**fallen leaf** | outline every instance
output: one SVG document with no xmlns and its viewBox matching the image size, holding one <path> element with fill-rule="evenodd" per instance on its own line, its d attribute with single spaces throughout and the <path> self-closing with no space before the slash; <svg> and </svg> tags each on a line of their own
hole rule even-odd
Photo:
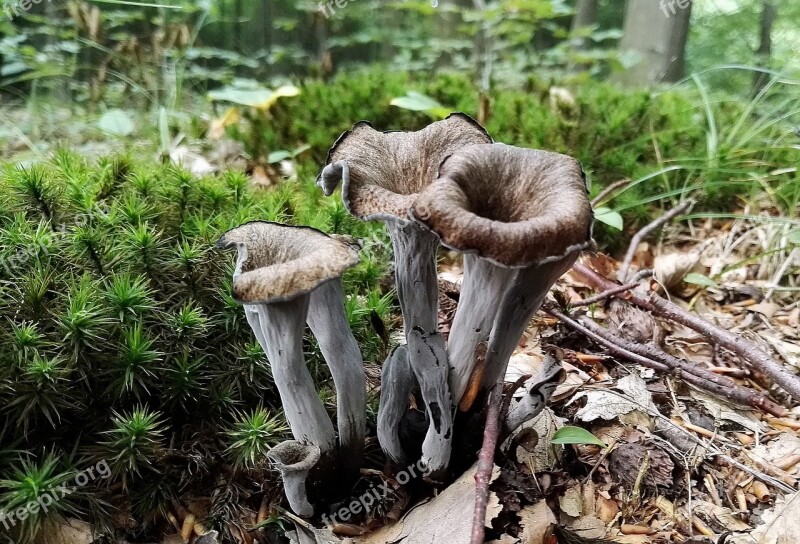
<svg viewBox="0 0 800 544">
<path fill-rule="evenodd" d="M 558 522 L 556 517 L 545 501 L 542 500 L 534 504 L 526 506 L 518 512 L 520 519 L 520 525 L 522 529 L 520 536 L 520 544 L 543 544 L 551 526 Z"/>
<path fill-rule="evenodd" d="M 397 523 L 382 528 L 367 535 L 353 539 L 356 544 L 429 544 L 435 542 L 470 542 L 472 515 L 476 494 L 475 483 L 476 463 L 458 479 L 433 499 L 415 506 Z M 487 526 L 500 513 L 502 507 L 496 494 L 490 491 L 486 520 Z M 491 482 L 500 475 L 500 468 L 495 466 L 492 473 Z M 466 515 L 454 515 L 454 513 L 469 513 Z"/>
<path fill-rule="evenodd" d="M 783 496 L 777 500 L 774 508 L 764 512 L 760 524 L 753 530 L 751 534 L 758 544 L 790 544 L 797 541 L 797 537 L 800 533 L 800 493 L 795 493 L 789 496 Z"/>
<path fill-rule="evenodd" d="M 656 407 L 644 381 L 636 374 L 631 374 L 620 379 L 615 388 L 626 394 L 630 399 L 624 398 L 606 389 L 597 389 L 580 393 L 571 400 L 568 405 L 583 397 L 587 398 L 586 403 L 575 415 L 577 419 L 588 422 L 598 419 L 611 420 L 634 411 L 639 411 L 646 414 L 652 411 L 657 411 Z"/>
<path fill-rule="evenodd" d="M 566 420 L 555 415 L 548 406 L 534 419 L 524 423 L 509 439 L 510 442 L 520 433 L 527 429 L 535 431 L 539 439 L 535 446 L 529 450 L 520 445 L 513 454 L 518 462 L 528 467 L 534 473 L 553 469 L 558 463 L 564 451 L 563 446 L 552 443 L 552 438 L 557 430 L 563 426 Z"/>
<path fill-rule="evenodd" d="M 692 388 L 690 392 L 691 396 L 702 404 L 715 420 L 724 420 L 734 422 L 751 431 L 757 432 L 762 429 L 762 424 L 755 416 L 752 411 L 735 408 L 724 401 L 708 393 Z"/>
</svg>

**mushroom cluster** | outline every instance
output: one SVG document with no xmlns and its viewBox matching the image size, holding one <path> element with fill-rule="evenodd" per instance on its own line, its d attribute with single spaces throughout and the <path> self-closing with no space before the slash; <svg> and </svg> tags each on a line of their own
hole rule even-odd
<svg viewBox="0 0 800 544">
<path fill-rule="evenodd" d="M 583 172 L 577 160 L 560 154 L 494 143 L 485 130 L 467 115 L 457 113 L 415 132 L 382 132 L 361 121 L 336 141 L 316 182 L 328 196 L 341 184 L 344 207 L 358 219 L 383 221 L 393 245 L 396 291 L 403 317 L 405 342 L 394 350 L 383 365 L 377 435 L 383 451 L 396 465 L 420 461 L 432 477 L 442 476 L 450 463 L 456 410 L 467 411 L 504 376 L 510 358 L 527 325 L 551 287 L 590 242 L 592 218 Z M 282 473 L 290 506 L 300 516 L 314 513 L 305 488 L 306 479 L 313 470 L 336 468 L 350 482 L 358 473 L 363 451 L 366 406 L 363 361 L 344 314 L 341 275 L 359 259 L 355 244 L 309 228 L 256 221 L 231 230 L 220 241 L 221 247 L 234 247 L 239 251 L 232 289 L 269 361 L 295 439 L 275 448 L 268 454 Z M 437 251 L 440 244 L 463 254 L 464 276 L 459 302 L 447 342 L 438 331 Z M 302 337 L 308 323 L 331 370 L 337 395 L 338 445 L 333 425 L 317 394 L 303 360 Z M 549 357 L 541 373 L 521 401 L 510 408 L 506 428 L 512 430 L 541 411 L 561 373 L 559 362 Z M 411 396 L 424 408 L 426 428 L 419 455 L 400 437 L 409 417 Z"/>
</svg>

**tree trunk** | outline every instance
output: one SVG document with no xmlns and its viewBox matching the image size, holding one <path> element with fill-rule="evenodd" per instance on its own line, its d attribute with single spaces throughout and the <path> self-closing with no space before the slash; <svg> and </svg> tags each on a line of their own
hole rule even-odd
<svg viewBox="0 0 800 544">
<path fill-rule="evenodd" d="M 594 25 L 597 18 L 598 0 L 577 0 L 575 9 L 575 13 L 571 27 L 571 33 L 574 35 L 581 30 Z M 585 49 L 587 41 L 585 37 L 575 38 L 575 49 Z"/>
<path fill-rule="evenodd" d="M 769 68 L 770 60 L 772 49 L 772 40 L 771 33 L 777 14 L 777 7 L 774 0 L 764 0 L 762 7 L 760 21 L 760 35 L 759 46 L 756 52 L 758 66 L 765 69 Z M 752 94 L 757 95 L 764 87 L 770 79 L 770 75 L 765 72 L 755 72 Z"/>
<path fill-rule="evenodd" d="M 628 0 L 622 40 L 619 47 L 622 53 L 636 53 L 639 58 L 637 64 L 615 78 L 622 84 L 634 86 L 678 81 L 684 76 L 685 64 L 685 48 L 687 41 L 692 4 L 691 0 Z"/>
</svg>

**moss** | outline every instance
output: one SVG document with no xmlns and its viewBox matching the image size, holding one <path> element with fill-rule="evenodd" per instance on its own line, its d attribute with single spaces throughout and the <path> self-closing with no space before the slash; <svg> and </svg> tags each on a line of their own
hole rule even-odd
<svg viewBox="0 0 800 544">
<path fill-rule="evenodd" d="M 97 495 L 117 504 L 133 501 L 142 520 L 163 506 L 186 479 L 185 466 L 194 466 L 198 486 L 213 485 L 215 467 L 242 466 L 243 450 L 231 444 L 241 437 L 242 413 L 281 412 L 265 356 L 253 339 L 241 309 L 229 296 L 234 256 L 217 254 L 213 242 L 229 227 L 254 219 L 289 220 L 373 240 L 380 227 L 353 220 L 334 199 L 325 199 L 304 170 L 303 181 L 289 181 L 270 191 L 251 191 L 244 176 L 235 173 L 199 180 L 172 166 L 145 166 L 123 156 L 91 164 L 61 149 L 48 163 L 26 170 L 6 166 L 0 176 L 0 322 L 0 390 L 0 429 L 11 429 L 2 444 L 12 444 L 34 463 L 46 461 L 43 451 L 53 455 L 58 468 L 66 470 L 67 453 L 77 451 L 85 465 L 106 459 L 113 464 L 113 479 L 136 491 L 136 497 Z M 388 320 L 391 297 L 380 291 L 381 279 L 388 271 L 374 260 L 388 261 L 383 248 L 372 248 L 347 279 L 355 333 L 368 361 L 378 362 L 385 352 L 379 334 L 368 325 L 372 310 Z M 247 444 L 255 452 L 286 436 L 286 429 L 277 419 L 272 432 L 259 434 L 264 444 Z M 310 364 L 323 389 L 330 375 L 310 343 Z M 2 466 L 0 478 L 15 478 L 9 467 Z M 7 505 L 0 485 L 0 510 Z"/>
</svg>

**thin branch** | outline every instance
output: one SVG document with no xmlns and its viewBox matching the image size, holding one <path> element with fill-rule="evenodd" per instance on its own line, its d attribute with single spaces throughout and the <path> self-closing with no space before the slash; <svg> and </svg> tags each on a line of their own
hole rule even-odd
<svg viewBox="0 0 800 544">
<path fill-rule="evenodd" d="M 596 196 L 591 200 L 591 206 L 594 208 L 599 204 L 603 202 L 607 197 L 613 193 L 618 189 L 626 186 L 632 182 L 632 180 L 626 178 L 617 181 L 607 186 Z"/>
<path fill-rule="evenodd" d="M 494 462 L 494 457 L 500 430 L 500 413 L 503 400 L 503 383 L 501 379 L 492 389 L 487 399 L 487 413 L 482 446 L 479 454 L 477 470 L 475 475 L 476 485 L 476 495 L 472 531 L 471 544 L 485 544 L 485 521 L 489 490 Z"/>
<path fill-rule="evenodd" d="M 574 303 L 570 303 L 570 306 L 575 307 L 589 306 L 623 292 L 633 289 L 638 286 L 641 279 L 634 278 L 635 281 L 633 281 L 625 285 L 618 286 L 614 288 Z M 651 270 L 645 270 L 650 276 L 654 272 Z M 639 272 L 636 276 L 640 276 Z"/>
<path fill-rule="evenodd" d="M 784 417 L 789 413 L 786 409 L 774 402 L 765 395 L 751 389 L 741 386 L 728 377 L 714 373 L 708 370 L 673 356 L 649 344 L 639 344 L 627 341 L 585 316 L 578 320 L 583 325 L 593 332 L 618 345 L 622 346 L 629 351 L 667 365 L 672 371 L 687 382 L 732 400 L 761 410 L 778 417 Z"/>
<path fill-rule="evenodd" d="M 696 202 L 692 198 L 681 203 L 673 209 L 668 211 L 661 216 L 645 226 L 636 233 L 632 238 L 625 257 L 617 275 L 617 279 L 621 282 L 626 282 L 628 277 L 629 270 L 637 249 L 639 245 L 648 235 L 688 209 Z"/>
<path fill-rule="evenodd" d="M 635 291 L 628 291 L 625 297 L 615 295 L 616 297 L 630 302 L 659 316 L 682 324 L 704 335 L 712 341 L 736 354 L 744 361 L 763 372 L 795 399 L 800 399 L 800 378 L 775 361 L 766 353 L 746 339 L 685 310 L 652 292 L 647 295 L 640 294 Z M 574 263 L 573 270 L 601 292 L 614 288 L 617 284 L 581 263 Z"/>
</svg>

